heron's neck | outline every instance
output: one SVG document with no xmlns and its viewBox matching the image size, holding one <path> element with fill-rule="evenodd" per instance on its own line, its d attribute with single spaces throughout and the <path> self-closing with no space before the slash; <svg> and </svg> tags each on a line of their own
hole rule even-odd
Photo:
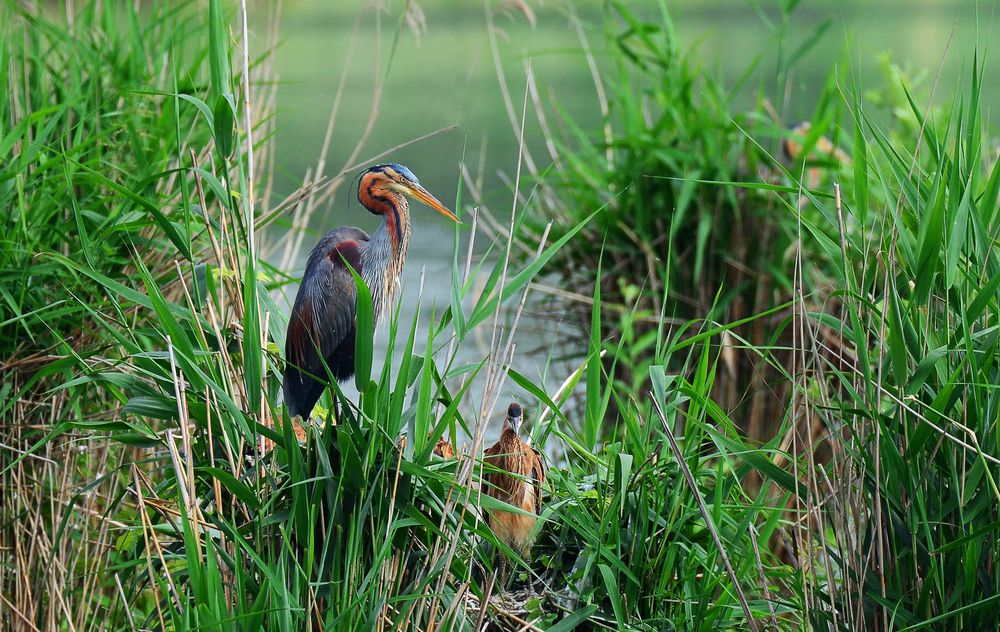
<svg viewBox="0 0 1000 632">
<path fill-rule="evenodd" d="M 380 213 L 382 220 L 377 230 L 371 235 L 362 264 L 362 275 L 372 294 L 374 316 L 377 321 L 382 313 L 383 308 L 387 309 L 391 307 L 397 288 L 410 237 L 410 225 L 408 205 L 404 197 L 389 196 L 384 202 Z"/>
</svg>

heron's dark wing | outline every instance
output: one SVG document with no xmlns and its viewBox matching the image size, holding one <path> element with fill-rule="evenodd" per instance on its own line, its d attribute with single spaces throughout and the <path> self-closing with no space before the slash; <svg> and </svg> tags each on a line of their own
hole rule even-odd
<svg viewBox="0 0 1000 632">
<path fill-rule="evenodd" d="M 347 263 L 361 273 L 362 252 L 368 236 L 357 228 L 338 228 L 327 234 L 317 245 L 310 254 L 289 320 L 285 344 L 286 368 L 283 383 L 285 399 L 290 415 L 308 417 L 326 385 L 328 368 L 335 379 L 342 380 L 353 374 L 354 358 L 354 338 L 357 288 Z"/>
<path fill-rule="evenodd" d="M 533 455 L 531 466 L 531 477 L 535 490 L 535 513 L 541 515 L 541 502 L 542 486 L 545 480 L 545 466 L 542 454 L 536 448 L 531 448 Z"/>
</svg>

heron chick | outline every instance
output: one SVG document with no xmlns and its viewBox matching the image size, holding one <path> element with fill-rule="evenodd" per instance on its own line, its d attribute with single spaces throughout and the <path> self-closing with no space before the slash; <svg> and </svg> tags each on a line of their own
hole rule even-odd
<svg viewBox="0 0 1000 632">
<path fill-rule="evenodd" d="M 488 512 L 487 523 L 498 538 L 526 558 L 530 555 L 531 536 L 542 506 L 541 499 L 542 488 L 545 478 L 545 466 L 541 453 L 522 440 L 519 435 L 520 427 L 523 419 L 522 408 L 516 403 L 510 403 L 499 440 L 484 452 L 484 460 L 491 470 L 485 474 L 485 491 L 490 496 L 524 510 L 527 514 L 496 510 Z M 501 570 L 505 569 L 505 562 L 501 561 Z"/>
</svg>

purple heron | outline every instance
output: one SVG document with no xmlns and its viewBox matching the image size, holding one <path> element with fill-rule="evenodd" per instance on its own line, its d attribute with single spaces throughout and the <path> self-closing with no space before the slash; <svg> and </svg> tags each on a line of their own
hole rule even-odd
<svg viewBox="0 0 1000 632">
<path fill-rule="evenodd" d="M 326 386 L 328 374 L 340 382 L 354 375 L 356 298 L 357 289 L 348 264 L 362 277 L 371 292 L 375 321 L 391 305 L 396 292 L 410 237 L 410 220 L 407 196 L 412 196 L 452 220 L 460 223 L 457 217 L 421 185 L 415 175 L 403 165 L 393 163 L 373 166 L 361 174 L 358 189 L 358 201 L 371 212 L 383 219 L 372 236 L 355 227 L 335 228 L 325 235 L 310 253 L 289 320 L 285 346 L 286 364 L 282 387 L 289 417 L 308 418 Z"/>
</svg>

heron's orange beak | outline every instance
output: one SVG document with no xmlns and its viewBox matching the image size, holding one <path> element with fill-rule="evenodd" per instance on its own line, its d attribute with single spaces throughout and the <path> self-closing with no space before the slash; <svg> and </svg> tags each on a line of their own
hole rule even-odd
<svg viewBox="0 0 1000 632">
<path fill-rule="evenodd" d="M 405 185 L 407 192 L 435 210 L 457 223 L 462 223 L 453 212 L 447 208 L 436 198 L 419 184 L 407 183 Z"/>
</svg>

